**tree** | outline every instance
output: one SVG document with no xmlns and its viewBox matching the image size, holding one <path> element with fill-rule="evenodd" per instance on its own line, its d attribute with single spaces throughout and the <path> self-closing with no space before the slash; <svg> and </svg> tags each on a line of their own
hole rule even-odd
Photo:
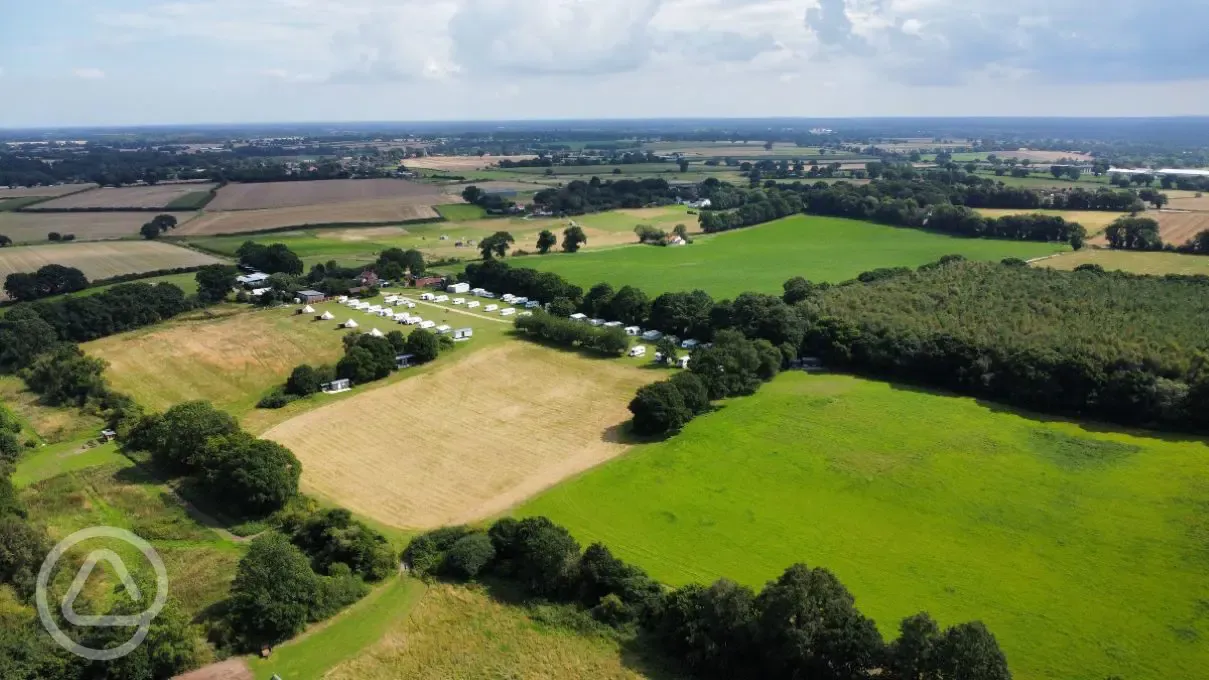
<svg viewBox="0 0 1209 680">
<path fill-rule="evenodd" d="M 336 369 L 337 378 L 350 380 L 354 384 L 361 384 L 371 382 L 376 378 L 374 365 L 375 361 L 373 354 L 367 348 L 355 346 L 349 349 L 344 356 L 337 362 Z"/>
<path fill-rule="evenodd" d="M 40 317 L 30 307 L 15 307 L 4 317 L 0 317 L 0 369 L 11 371 L 30 365 L 36 356 L 50 350 L 60 342 L 56 329 Z"/>
<path fill-rule="evenodd" d="M 550 597 L 566 590 L 574 579 L 580 551 L 579 545 L 565 528 L 556 525 L 544 517 L 531 517 L 519 521 L 516 526 L 513 543 L 507 547 L 506 554 L 511 555 L 511 567 L 518 581 L 532 594 L 544 597 Z M 492 540 L 498 553 L 500 547 Z"/>
<path fill-rule="evenodd" d="M 549 303 L 547 311 L 550 315 L 564 318 L 568 317 L 575 312 L 575 305 L 570 299 L 563 297 L 557 297 Z"/>
<path fill-rule="evenodd" d="M 936 647 L 940 638 L 940 628 L 926 612 L 902 619 L 900 626 L 900 635 L 889 647 L 887 655 L 887 669 L 894 680 L 931 680 L 936 677 Z"/>
<path fill-rule="evenodd" d="M 549 230 L 542 230 L 538 236 L 536 246 L 540 254 L 547 254 L 557 243 L 557 237 Z"/>
<path fill-rule="evenodd" d="M 286 640 L 301 631 L 310 618 L 318 596 L 320 587 L 318 578 L 311 568 L 305 555 L 280 534 L 271 532 L 253 541 L 248 551 L 239 563 L 228 602 L 228 615 L 231 626 L 238 636 L 243 649 L 255 649 L 262 645 L 270 645 Z"/>
<path fill-rule="evenodd" d="M 113 661 L 95 662 L 79 677 L 102 679 L 147 679 L 172 678 L 199 665 L 203 659 L 197 637 L 192 630 L 189 618 L 175 601 L 169 600 L 164 608 L 150 621 L 146 638 L 130 653 Z M 85 629 L 82 644 L 91 649 L 113 648 L 129 639 L 129 630 L 121 627 L 94 626 Z M 137 616 L 143 612 L 135 601 L 128 597 L 120 597 L 116 606 L 107 615 Z"/>
<path fill-rule="evenodd" d="M 323 381 L 318 370 L 307 364 L 302 364 L 294 369 L 285 384 L 286 392 L 299 396 L 306 396 L 319 392 Z"/>
<path fill-rule="evenodd" d="M 495 556 L 495 550 L 491 540 L 486 533 L 473 533 L 459 539 L 451 546 L 446 554 L 441 568 L 443 572 L 462 580 L 471 580 L 477 577 L 484 568 L 491 563 Z"/>
<path fill-rule="evenodd" d="M 577 225 L 572 225 L 563 231 L 564 239 L 563 237 L 562 248 L 564 252 L 573 253 L 578 251 L 582 244 L 586 243 L 588 239 L 582 228 Z"/>
<path fill-rule="evenodd" d="M 195 274 L 198 290 L 198 299 L 204 304 L 211 304 L 223 301 L 236 285 L 237 272 L 236 268 L 228 265 L 216 264 L 203 267 Z"/>
<path fill-rule="evenodd" d="M 755 597 L 750 589 L 723 578 L 707 588 L 696 584 L 684 586 L 669 594 L 655 629 L 655 635 L 671 655 L 682 659 L 695 674 L 715 678 L 744 678 L 765 677 L 758 670 L 760 654 L 755 645 L 756 623 Z"/>
<path fill-rule="evenodd" d="M 511 244 L 515 243 L 515 238 L 508 232 L 498 231 L 493 234 L 481 240 L 479 247 L 484 259 L 489 260 L 493 257 L 504 257 Z"/>
<path fill-rule="evenodd" d="M 62 235 L 58 232 L 52 231 L 49 232 L 47 237 L 49 241 L 58 242 L 62 240 Z"/>
<path fill-rule="evenodd" d="M 585 296 L 580 306 L 580 311 L 589 316 L 595 318 L 605 315 L 610 305 L 615 294 L 613 288 L 610 284 L 603 282 L 597 284 L 591 288 Z"/>
<path fill-rule="evenodd" d="M 633 415 L 631 428 L 640 435 L 663 435 L 677 432 L 692 419 L 693 413 L 686 404 L 680 391 L 671 382 L 663 381 L 641 387 L 628 407 Z"/>
<path fill-rule="evenodd" d="M 355 573 L 371 581 L 379 580 L 396 572 L 397 562 L 393 549 L 381 534 L 353 518 L 348 510 L 341 508 L 283 513 L 281 519 L 281 531 L 310 558 L 312 567 L 317 573 L 331 575 L 338 565 L 346 565 Z"/>
<path fill-rule="evenodd" d="M 678 161 L 679 171 L 683 173 L 687 172 L 689 168 L 689 161 L 683 158 Z"/>
<path fill-rule="evenodd" d="M 774 143 L 772 141 L 768 141 L 764 143 L 764 149 L 767 150 L 772 150 L 773 146 Z"/>
<path fill-rule="evenodd" d="M 208 439 L 212 437 L 225 437 L 239 432 L 239 426 L 233 417 L 205 401 L 192 401 L 178 404 L 156 417 L 149 418 L 132 433 L 130 443 L 137 449 L 147 450 L 160 462 L 178 470 L 189 470 L 195 467 Z"/>
<path fill-rule="evenodd" d="M 419 276 L 424 274 L 426 270 L 426 265 L 423 254 L 415 249 L 404 250 L 397 248 L 389 248 L 380 254 L 378 260 L 379 267 L 389 263 L 393 263 L 414 276 Z M 385 278 L 400 278 L 396 277 L 385 276 Z"/>
<path fill-rule="evenodd" d="M 946 630 L 944 635 L 937 644 L 935 649 L 936 665 L 939 671 L 938 677 L 944 680 L 1008 680 L 1012 677 L 1005 658 L 994 637 L 980 621 L 956 625 Z"/>
<path fill-rule="evenodd" d="M 165 232 L 176 227 L 178 223 L 177 219 L 175 216 L 168 214 L 160 214 L 153 218 L 151 224 L 155 225 L 161 232 Z"/>
<path fill-rule="evenodd" d="M 663 361 L 671 366 L 678 355 L 678 347 L 675 341 L 669 336 L 665 335 L 655 342 L 655 352 L 661 356 Z"/>
<path fill-rule="evenodd" d="M 677 224 L 673 229 L 673 234 L 679 237 L 688 243 L 690 240 L 687 227 L 683 224 Z"/>
<path fill-rule="evenodd" d="M 822 680 L 845 680 L 864 676 L 882 659 L 883 643 L 875 624 L 856 609 L 853 597 L 832 573 L 822 568 L 809 569 L 802 563 L 788 568 L 780 578 L 767 584 L 756 600 L 758 615 L 758 639 L 766 673 L 771 677 L 807 677 Z"/>
<path fill-rule="evenodd" d="M 107 390 L 102 374 L 106 363 L 101 359 L 85 355 L 76 345 L 58 345 L 51 351 L 36 356 L 28 367 L 21 370 L 19 374 L 31 391 L 39 393 L 44 404 L 54 406 L 69 404 L 82 407 L 91 399 L 104 395 Z"/>
<path fill-rule="evenodd" d="M 38 571 L 52 545 L 45 532 L 18 516 L 10 514 L 0 518 L 0 583 L 11 584 L 23 597 L 34 594 Z"/>
<path fill-rule="evenodd" d="M 698 376 L 690 372 L 680 372 L 671 377 L 669 381 L 680 393 L 685 405 L 693 415 L 698 415 L 709 409 L 710 405 L 708 390 Z"/>
<path fill-rule="evenodd" d="M 650 301 L 642 290 L 632 286 L 624 286 L 614 294 L 609 302 L 606 314 L 614 320 L 619 321 L 626 325 L 640 325 L 645 321 L 650 309 Z"/>
<path fill-rule="evenodd" d="M 782 300 L 787 304 L 792 305 L 807 299 L 813 295 L 818 288 L 809 281 L 799 275 L 786 281 L 783 285 L 783 292 Z"/>
<path fill-rule="evenodd" d="M 436 335 L 426 329 L 416 329 L 407 337 L 406 352 L 412 354 L 418 363 L 426 363 L 436 359 L 441 349 Z"/>
<path fill-rule="evenodd" d="M 0 248 L 11 246 L 12 242 L 11 238 L 6 235 L 0 234 Z"/>
<path fill-rule="evenodd" d="M 35 275 L 31 273 L 15 272 L 7 275 L 5 281 L 4 288 L 6 293 L 11 299 L 20 301 L 37 299 L 40 295 L 38 288 L 37 280 Z"/>
<path fill-rule="evenodd" d="M 472 204 L 477 204 L 480 199 L 486 193 L 474 185 L 470 185 L 464 189 L 461 195 L 466 202 Z"/>
</svg>

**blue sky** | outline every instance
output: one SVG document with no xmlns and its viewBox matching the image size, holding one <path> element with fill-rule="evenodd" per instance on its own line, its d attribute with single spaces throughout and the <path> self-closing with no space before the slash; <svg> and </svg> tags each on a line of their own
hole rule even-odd
<svg viewBox="0 0 1209 680">
<path fill-rule="evenodd" d="M 0 127 L 218 122 L 702 116 L 1074 115 L 1209 115 L 1209 2 L 1198 0 L 722 0 L 0 0 Z"/>
</svg>

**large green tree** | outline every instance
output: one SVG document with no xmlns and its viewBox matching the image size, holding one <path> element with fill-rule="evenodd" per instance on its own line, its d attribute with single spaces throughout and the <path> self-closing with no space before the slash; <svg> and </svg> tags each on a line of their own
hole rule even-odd
<svg viewBox="0 0 1209 680">
<path fill-rule="evenodd" d="M 237 271 L 235 267 L 227 265 L 217 264 L 203 267 L 197 271 L 195 278 L 198 288 L 198 299 L 205 304 L 211 304 L 223 301 L 236 285 Z"/>
<path fill-rule="evenodd" d="M 583 229 L 576 224 L 565 229 L 563 233 L 562 249 L 566 252 L 571 253 L 577 252 L 588 239 Z"/>
<path fill-rule="evenodd" d="M 536 246 L 539 253 L 546 254 L 557 244 L 557 237 L 550 230 L 546 229 L 541 231 L 537 238 Z"/>
<path fill-rule="evenodd" d="M 305 555 L 280 534 L 271 532 L 253 541 L 248 551 L 240 561 L 231 587 L 228 611 L 229 621 L 243 648 L 250 650 L 284 641 L 301 631 L 310 619 L 318 597 L 320 585 L 317 575 L 313 572 Z"/>
</svg>

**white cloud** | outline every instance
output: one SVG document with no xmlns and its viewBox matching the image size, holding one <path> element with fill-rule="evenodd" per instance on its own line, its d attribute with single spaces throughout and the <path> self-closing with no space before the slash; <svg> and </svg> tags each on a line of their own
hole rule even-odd
<svg viewBox="0 0 1209 680">
<path fill-rule="evenodd" d="M 72 74 L 77 78 L 85 80 L 97 80 L 104 79 L 106 76 L 105 72 L 97 68 L 85 67 L 83 68 L 77 68 L 72 71 Z"/>
</svg>

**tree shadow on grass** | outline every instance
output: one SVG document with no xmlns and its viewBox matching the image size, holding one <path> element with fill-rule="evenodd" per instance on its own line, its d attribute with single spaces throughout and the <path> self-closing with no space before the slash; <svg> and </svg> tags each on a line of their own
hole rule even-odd
<svg viewBox="0 0 1209 680">
<path fill-rule="evenodd" d="M 1136 437 L 1154 439 L 1174 443 L 1196 443 L 1209 444 L 1209 439 L 1194 434 L 1146 429 L 1139 426 L 1120 425 L 1077 415 L 1059 415 L 1049 414 L 968 394 L 959 393 L 942 388 L 930 387 L 903 382 L 890 381 L 875 377 L 856 376 L 867 379 L 884 380 L 892 390 L 908 392 L 936 397 L 973 399 L 977 405 L 991 412 L 1012 415 L 1041 424 L 1066 424 L 1074 426 L 1088 433 L 1101 434 L 1125 434 Z"/>
</svg>

